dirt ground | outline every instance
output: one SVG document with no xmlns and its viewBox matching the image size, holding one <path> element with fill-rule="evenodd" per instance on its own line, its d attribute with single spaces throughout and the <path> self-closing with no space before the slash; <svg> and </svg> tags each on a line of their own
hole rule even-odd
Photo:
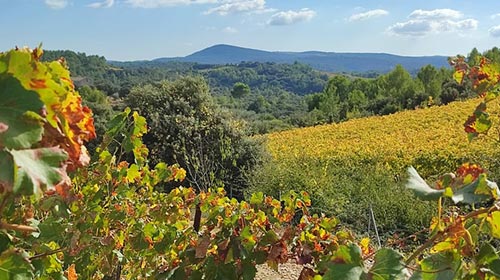
<svg viewBox="0 0 500 280">
<path fill-rule="evenodd" d="M 295 260 L 291 260 L 287 263 L 278 265 L 278 272 L 275 271 L 266 264 L 261 265 L 257 265 L 257 273 L 255 279 L 258 280 L 297 280 L 299 277 L 302 270 L 302 266 L 295 264 Z"/>
</svg>

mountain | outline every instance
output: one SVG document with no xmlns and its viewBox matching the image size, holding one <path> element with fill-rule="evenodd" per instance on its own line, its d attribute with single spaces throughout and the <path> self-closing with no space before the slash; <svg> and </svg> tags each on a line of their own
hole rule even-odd
<svg viewBox="0 0 500 280">
<path fill-rule="evenodd" d="M 273 52 L 240 47 L 222 44 L 212 46 L 184 57 L 166 58 L 160 58 L 153 60 L 157 62 L 175 61 L 186 62 L 193 62 L 203 64 L 236 64 L 242 62 L 265 62 L 288 63 L 300 62 L 309 65 L 318 70 L 330 72 L 357 72 L 362 73 L 372 71 L 385 73 L 393 69 L 397 64 L 401 64 L 405 69 L 411 73 L 415 73 L 423 66 L 430 64 L 436 67 L 448 67 L 447 56 L 403 56 L 381 53 L 343 53 L 314 51 L 298 52 Z"/>
</svg>

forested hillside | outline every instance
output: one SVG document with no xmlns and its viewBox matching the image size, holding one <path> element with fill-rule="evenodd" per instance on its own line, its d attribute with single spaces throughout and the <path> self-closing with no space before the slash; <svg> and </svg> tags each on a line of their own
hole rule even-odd
<svg viewBox="0 0 500 280">
<path fill-rule="evenodd" d="M 290 52 L 276 51 L 272 52 L 221 44 L 212 46 L 184 57 L 166 58 L 160 58 L 155 61 L 176 61 L 223 65 L 226 64 L 235 64 L 243 62 L 260 62 L 291 63 L 298 62 L 308 65 L 318 70 L 338 73 L 341 72 L 351 73 L 353 72 L 362 73 L 373 71 L 383 74 L 393 69 L 398 64 L 404 66 L 409 72 L 414 73 L 424 66 L 429 64 L 435 67 L 447 67 L 447 58 L 444 56 L 401 56 L 383 53 L 345 53 L 314 51 L 296 52 Z"/>
<path fill-rule="evenodd" d="M 120 103 L 118 98 L 126 97 L 134 87 L 166 80 L 172 81 L 184 76 L 201 76 L 207 81 L 210 93 L 214 96 L 217 103 L 248 122 L 252 133 L 257 134 L 297 127 L 302 127 L 326 123 L 334 123 L 365 116 L 391 114 L 399 111 L 438 105 L 468 98 L 473 95 L 467 81 L 459 85 L 453 78 L 451 69 L 445 68 L 437 68 L 431 65 L 424 66 L 413 75 L 402 66 L 398 65 L 388 73 L 368 78 L 342 74 L 323 73 L 301 63 L 283 64 L 268 62 L 248 62 L 224 65 L 208 65 L 189 62 L 161 61 L 107 62 L 104 57 L 68 51 L 47 51 L 46 60 L 65 57 L 77 87 L 87 86 L 103 91 L 106 95 L 114 97 Z M 483 53 L 492 61 L 500 61 L 500 52 L 497 47 Z M 468 60 L 471 64 L 478 63 L 477 58 L 480 54 L 476 48 L 469 53 Z"/>
</svg>

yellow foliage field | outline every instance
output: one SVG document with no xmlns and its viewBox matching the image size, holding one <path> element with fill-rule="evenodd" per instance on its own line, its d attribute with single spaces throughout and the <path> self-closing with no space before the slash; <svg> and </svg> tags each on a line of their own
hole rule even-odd
<svg viewBox="0 0 500 280">
<path fill-rule="evenodd" d="M 467 136 L 463 129 L 463 123 L 481 100 L 473 99 L 462 102 L 454 102 L 445 106 L 438 106 L 396 113 L 391 115 L 370 117 L 350 120 L 342 123 L 289 130 L 267 135 L 267 145 L 273 157 L 277 163 L 312 158 L 356 161 L 366 159 L 375 159 L 379 163 L 389 168 L 403 168 L 411 164 L 419 168 L 416 158 L 429 158 L 429 162 L 439 163 L 441 160 L 449 158 L 471 161 L 478 161 L 482 158 L 490 156 L 499 151 L 498 132 L 492 129 L 490 133 L 491 137 L 483 137 L 469 143 Z M 491 103 L 487 106 L 490 113 L 494 118 L 500 111 L 500 105 Z"/>
</svg>

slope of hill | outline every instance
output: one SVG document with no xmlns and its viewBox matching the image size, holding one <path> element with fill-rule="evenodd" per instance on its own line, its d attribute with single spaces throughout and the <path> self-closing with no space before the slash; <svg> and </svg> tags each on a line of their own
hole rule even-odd
<svg viewBox="0 0 500 280">
<path fill-rule="evenodd" d="M 436 205 L 419 200 L 404 187 L 406 180 L 406 166 L 413 165 L 430 185 L 441 175 L 455 170 L 464 162 L 477 163 L 486 168 L 490 179 L 497 181 L 500 176 L 499 150 L 497 141 L 485 138 L 469 143 L 462 124 L 473 111 L 479 100 L 475 99 L 464 102 L 455 102 L 445 106 L 408 111 L 388 115 L 356 119 L 337 124 L 295 129 L 267 135 L 267 145 L 274 158 L 254 174 L 255 181 L 252 186 L 252 191 L 262 191 L 267 194 L 276 195 L 290 190 L 310 192 L 314 209 L 335 215 L 344 223 L 360 232 L 364 232 L 371 227 L 367 210 L 372 208 L 380 232 L 392 235 L 395 232 L 410 234 L 428 226 Z M 500 112 L 498 104 L 492 104 L 491 116 Z"/>
<path fill-rule="evenodd" d="M 427 158 L 429 161 L 447 159 L 474 160 L 496 149 L 497 143 L 487 138 L 469 143 L 462 125 L 466 119 L 474 110 L 475 106 L 480 102 L 476 99 L 452 103 L 448 105 L 401 112 L 390 115 L 354 119 L 337 124 L 303 128 L 268 134 L 268 145 L 274 157 L 278 161 L 295 160 L 301 158 L 317 158 L 356 161 L 361 160 L 375 160 L 387 167 L 391 167 L 396 172 L 409 165 L 425 168 L 417 159 Z M 492 104 L 495 113 L 499 111 L 498 104 Z M 439 175 L 430 170 L 426 170 L 427 175 Z M 450 170 L 450 166 L 442 165 L 438 168 Z"/>
<path fill-rule="evenodd" d="M 392 70 L 398 63 L 410 72 L 414 72 L 426 65 L 430 64 L 436 67 L 448 67 L 447 57 L 443 56 L 423 56 L 417 57 L 403 56 L 381 53 L 342 53 L 313 51 L 301 52 L 272 52 L 228 45 L 214 45 L 214 46 L 201 50 L 185 57 L 167 58 L 159 58 L 153 61 L 176 61 L 193 62 L 205 64 L 234 64 L 242 62 L 266 62 L 289 63 L 299 62 L 309 65 L 318 70 L 330 72 L 362 72 L 375 71 L 384 73 Z"/>
</svg>

